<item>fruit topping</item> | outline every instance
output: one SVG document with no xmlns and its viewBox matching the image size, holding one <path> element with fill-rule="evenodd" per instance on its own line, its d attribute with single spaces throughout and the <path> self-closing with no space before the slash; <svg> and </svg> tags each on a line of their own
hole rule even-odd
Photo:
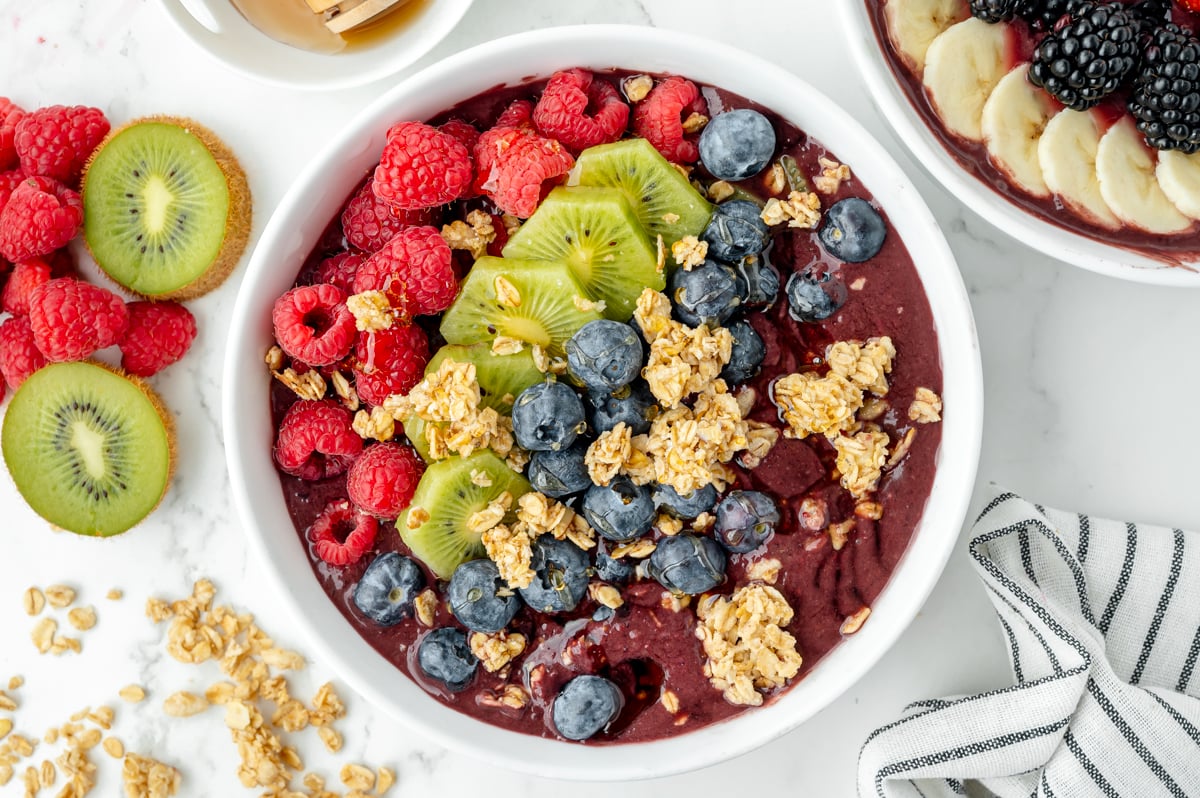
<svg viewBox="0 0 1200 798">
<path fill-rule="evenodd" d="M 695 163 L 699 156 L 699 150 L 694 138 L 684 130 L 683 122 L 694 114 L 705 114 L 707 107 L 696 85 L 689 80 L 671 75 L 656 85 L 644 99 L 636 105 L 633 121 L 634 133 L 647 141 L 669 161 L 684 164 Z"/>
<path fill-rule="evenodd" d="M 776 139 L 773 126 L 763 114 L 752 109 L 736 109 L 719 114 L 709 121 L 700 136 L 698 146 L 701 163 L 716 179 L 730 181 L 741 181 L 757 175 L 768 165 L 775 151 Z"/>
<path fill-rule="evenodd" d="M 613 85 L 603 80 L 594 80 L 591 73 L 581 69 L 572 69 L 557 72 L 550 78 L 532 113 L 533 122 L 540 133 L 558 141 L 571 150 L 580 151 L 589 147 L 617 140 L 625 130 L 629 115 L 629 108 Z"/>
<path fill-rule="evenodd" d="M 949 133 L 969 141 L 981 141 L 983 137 L 981 125 L 984 104 L 994 88 L 1013 66 L 1011 53 L 1014 34 L 1011 27 L 1004 22 L 992 25 L 975 18 L 969 18 L 952 26 L 933 40 L 926 54 L 923 82 L 930 101 Z"/>
<path fill-rule="evenodd" d="M 702 236 L 708 244 L 708 256 L 730 263 L 735 263 L 748 256 L 761 254 L 770 240 L 770 230 L 761 217 L 761 209 L 754 201 L 734 199 L 717 205 Z"/>
<path fill-rule="evenodd" d="M 1044 197 L 1049 195 L 1040 161 L 1039 148 L 1040 140 L 1049 122 L 1062 110 L 1047 94 L 1036 87 L 1028 80 L 1029 64 L 1022 64 L 1015 68 L 999 82 L 985 103 L 981 123 L 985 143 L 993 164 L 1015 184 L 1031 196 Z"/>
<path fill-rule="evenodd" d="M 119 284 L 136 293 L 156 299 L 189 299 L 218 287 L 240 260 L 250 234 L 251 200 L 246 177 L 236 158 L 216 135 L 193 120 L 170 117 L 153 117 L 134 121 L 112 132 L 92 155 L 83 175 L 84 234 L 87 246 L 100 268 Z"/>
<path fill-rule="evenodd" d="M 524 219 L 530 217 L 547 191 L 564 178 L 574 165 L 574 159 L 568 150 L 556 140 L 540 136 L 528 127 L 506 127 L 499 125 L 482 134 L 475 148 L 477 171 L 475 187 L 480 193 L 486 193 L 502 211 Z"/>
<path fill-rule="evenodd" d="M 358 268 L 364 260 L 364 256 L 359 253 L 350 251 L 344 251 L 323 260 L 318 266 L 314 276 L 314 283 L 329 283 L 340 289 L 348 296 L 354 294 L 354 281 Z"/>
<path fill-rule="evenodd" d="M 0 376 L 11 388 L 16 389 L 32 374 L 49 362 L 41 352 L 37 349 L 29 319 L 23 316 L 12 316 L 0 324 Z"/>
<path fill-rule="evenodd" d="M 834 257 L 849 263 L 862 263 L 876 256 L 883 246 L 887 233 L 887 226 L 880 214 L 870 203 L 860 197 L 851 197 L 837 202 L 829 208 L 819 231 L 819 238 L 826 251 Z"/>
<path fill-rule="evenodd" d="M 16 169 L 20 161 L 15 148 L 15 127 L 26 114 L 24 110 L 15 104 L 7 97 L 0 97 L 0 171 Z M 4 200 L 0 196 L 0 208 L 3 208 Z"/>
<path fill-rule="evenodd" d="M 400 210 L 418 210 L 441 205 L 461 197 L 470 190 L 473 173 L 470 153 L 461 141 L 451 134 L 418 122 L 400 122 L 389 129 L 380 161 L 374 173 L 373 191 L 378 198 Z"/>
<path fill-rule="evenodd" d="M 294 287 L 277 299 L 272 310 L 272 321 L 276 340 L 287 355 L 309 366 L 324 366 L 338 362 L 350 352 L 355 340 L 355 319 L 345 305 L 346 294 L 331 284 Z"/>
<path fill-rule="evenodd" d="M 498 632 L 506 627 L 521 607 L 521 599 L 507 587 L 507 583 L 501 577 L 496 564 L 489 559 L 477 559 L 458 565 L 451 578 L 447 590 L 447 599 L 456 619 L 470 630 L 487 634 Z"/>
<path fill-rule="evenodd" d="M 924 70 L 926 65 L 926 55 L 933 40 L 954 25 L 968 18 L 972 11 L 964 0 L 887 0 L 883 7 L 889 39 L 901 59 L 919 76 Z"/>
<path fill-rule="evenodd" d="M 1189 155 L 1200 150 L 1200 39 L 1174 25 L 1167 25 L 1156 31 L 1144 51 L 1142 68 L 1135 79 L 1128 106 L 1148 144 L 1159 150 L 1176 150 Z"/>
<path fill-rule="evenodd" d="M 424 463 L 409 446 L 393 442 L 385 442 L 368 446 L 351 466 L 347 476 L 347 490 L 350 500 L 360 511 L 384 519 L 394 519 L 409 505 L 425 467 Z"/>
<path fill-rule="evenodd" d="M 341 567 L 355 563 L 373 546 L 377 535 L 378 524 L 375 518 L 354 508 L 349 501 L 343 499 L 330 502 L 314 521 L 309 531 L 309 538 L 312 542 L 314 553 L 324 562 L 332 566 Z"/>
<path fill-rule="evenodd" d="M 29 314 L 29 299 L 34 289 L 52 279 L 52 271 L 50 266 L 44 259 L 36 258 L 23 261 L 15 264 L 0 295 L 0 310 L 16 316 L 23 316 Z"/>
<path fill-rule="evenodd" d="M 378 251 L 357 268 L 354 283 L 354 292 L 380 291 L 386 294 L 394 311 L 402 318 L 439 313 L 449 307 L 458 294 L 458 284 L 453 269 L 450 249 L 435 227 L 407 227 L 394 236 Z"/>
<path fill-rule="evenodd" d="M 588 391 L 614 392 L 626 386 L 636 378 L 640 372 L 643 354 L 641 338 L 629 325 L 609 320 L 597 320 L 584 325 L 566 344 L 569 371 Z"/>
<path fill-rule="evenodd" d="M 341 216 L 341 223 L 347 242 L 353 247 L 367 254 L 376 253 L 397 233 L 406 227 L 428 225 L 433 222 L 433 213 L 427 209 L 403 210 L 377 197 L 374 191 L 374 178 L 368 178 L 348 203 Z"/>
<path fill-rule="evenodd" d="M 360 399 L 371 405 L 381 405 L 388 396 L 407 393 L 422 379 L 429 355 L 427 335 L 418 325 L 396 323 L 387 329 L 359 333 L 354 346 L 354 361 L 355 387 Z"/>
<path fill-rule="evenodd" d="M 275 462 L 286 473 L 308 480 L 319 480 L 344 473 L 362 450 L 362 440 L 352 429 L 352 419 L 349 412 L 334 400 L 299 400 L 290 407 L 281 421 L 274 449 Z"/>
<path fill-rule="evenodd" d="M 422 638 L 418 648 L 418 664 L 424 675 L 438 682 L 453 694 L 466 689 L 473 679 L 478 666 L 478 659 L 471 651 L 463 631 L 449 627 L 443 627 L 430 632 Z"/>
<path fill-rule="evenodd" d="M 47 255 L 64 246 L 79 232 L 84 221 L 84 207 L 78 194 L 52 178 L 36 176 L 24 179 L 16 186 L 0 214 L 0 255 L 14 263 L 31 258 Z"/>
<path fill-rule="evenodd" d="M 1133 72 L 1138 62 L 1141 47 L 1139 42 L 1140 20 L 1133 8 L 1109 4 L 1091 4 L 1086 2 L 1076 6 L 1071 13 L 1069 22 L 1056 28 L 1041 40 L 1034 51 L 1029 81 L 1044 89 L 1064 105 L 1075 110 L 1087 110 L 1117 90 Z"/>
<path fill-rule="evenodd" d="M 530 451 L 558 451 L 570 448 L 579 433 L 587 429 L 583 405 L 577 393 L 566 384 L 553 381 L 546 381 L 530 386 L 517 397 L 512 410 L 513 435 L 519 445 Z"/>
<path fill-rule="evenodd" d="M 720 375 L 727 383 L 736 385 L 748 381 L 758 373 L 767 350 L 761 338 L 751 325 L 746 320 L 738 320 L 728 326 L 733 340 L 730 358 Z"/>
<path fill-rule="evenodd" d="M 39 286 L 31 292 L 29 300 L 29 317 L 36 345 L 49 361 L 56 362 L 80 360 L 119 342 L 126 331 L 129 321 L 129 312 L 121 298 L 104 288 L 71 278 L 57 278 Z"/>
<path fill-rule="evenodd" d="M 659 405 L 645 381 L 639 378 L 628 385 L 613 392 L 589 392 L 588 400 L 593 409 L 590 418 L 593 431 L 598 434 L 612 430 L 619 423 L 624 423 L 636 435 L 648 433 L 652 422 L 659 412 Z"/>
<path fill-rule="evenodd" d="M 994 23 L 1004 21 L 1010 21 L 1017 17 L 1019 9 L 1026 7 L 1030 4 L 1030 0 L 970 0 L 971 15 L 988 23 Z"/>
<path fill-rule="evenodd" d="M 28 377 L 12 397 L 3 420 L 2 441 L 3 457 L 17 488 L 32 509 L 53 525 L 81 535 L 109 536 L 121 533 L 136 525 L 158 505 L 165 493 L 173 470 L 174 440 L 171 423 L 157 396 L 142 383 L 93 362 L 49 364 Z"/>
<path fill-rule="evenodd" d="M 414 561 L 395 552 L 387 552 L 376 557 L 366 569 L 354 589 L 353 602 L 359 611 L 373 622 L 381 626 L 390 627 L 411 616 L 414 611 L 414 600 L 425 584 L 425 579 L 419 567 Z"/>
<path fill-rule="evenodd" d="M 773 499 L 763 492 L 735 490 L 730 492 L 717 506 L 715 532 L 718 539 L 727 550 L 733 553 L 745 553 L 757 549 L 769 541 L 781 516 Z"/>
<path fill-rule="evenodd" d="M 780 275 L 767 260 L 765 254 L 761 255 L 749 255 L 736 262 L 735 267 L 747 285 L 747 297 L 743 305 L 744 309 L 763 310 L 774 304 L 780 289 Z"/>
<path fill-rule="evenodd" d="M 690 520 L 712 510 L 717 502 L 718 493 L 715 487 L 709 484 L 682 497 L 671 485 L 654 484 L 652 494 L 653 502 L 660 511 L 664 511 L 678 518 Z"/>
<path fill-rule="evenodd" d="M 573 611 L 587 591 L 589 562 L 587 553 L 569 540 L 559 540 L 543 534 L 532 542 L 532 555 L 530 565 L 535 575 L 528 586 L 520 588 L 520 595 L 527 605 L 535 611 L 548 614 Z"/>
<path fill-rule="evenodd" d="M 13 144 L 19 158 L 21 170 L 29 177 L 44 176 L 72 186 L 76 184 L 88 158 L 110 130 L 110 124 L 100 109 L 83 106 L 68 107 L 58 105 L 41 108 L 26 114 L 15 126 Z"/>
<path fill-rule="evenodd" d="M 720 544 L 712 538 L 683 533 L 661 540 L 650 558 L 650 574 L 666 589 L 674 593 L 696 595 L 709 591 L 720 585 L 725 579 L 726 557 Z"/>
<path fill-rule="evenodd" d="M 583 496 L 582 513 L 589 523 L 602 537 L 615 542 L 624 542 L 632 540 L 648 532 L 655 518 L 655 503 L 647 486 L 635 484 L 629 477 L 623 475 L 612 478 L 607 485 L 593 484 Z"/>
<path fill-rule="evenodd" d="M 122 354 L 121 365 L 128 373 L 144 377 L 153 375 L 182 358 L 188 350 L 197 333 L 196 323 L 192 314 L 182 305 L 174 301 L 158 302 L 136 301 L 127 304 L 128 326 L 119 344 Z"/>
<path fill-rule="evenodd" d="M 1126 117 L 1109 129 L 1101 139 L 1097 149 L 1096 168 L 1102 196 L 1114 214 L 1126 225 L 1154 234 L 1171 234 L 1190 229 L 1193 221 L 1180 212 L 1164 193 L 1157 180 L 1154 153 L 1146 147 L 1131 118 Z"/>
<path fill-rule="evenodd" d="M 1118 230 L 1122 223 L 1113 213 L 1101 194 L 1096 162 L 1100 139 L 1104 131 L 1096 116 L 1098 111 L 1078 112 L 1067 109 L 1057 114 L 1046 126 L 1038 143 L 1038 157 L 1042 175 L 1048 190 L 1055 194 L 1065 206 L 1085 220 L 1099 227 Z"/>
<path fill-rule="evenodd" d="M 624 702 L 621 691 L 614 683 L 602 677 L 591 675 L 582 675 L 571 679 L 554 699 L 551 712 L 555 728 L 561 736 L 569 740 L 580 741 L 588 739 L 606 729 L 620 715 Z"/>
<path fill-rule="evenodd" d="M 733 267 L 715 260 L 706 259 L 702 264 L 689 270 L 681 268 L 674 271 L 668 282 L 668 294 L 672 299 L 675 317 L 683 323 L 692 327 L 706 326 L 713 328 L 723 325 L 742 305 L 748 294 L 747 286 L 741 276 Z"/>
<path fill-rule="evenodd" d="M 475 375 L 480 391 L 480 405 L 494 409 L 509 415 L 516 396 L 529 387 L 544 380 L 545 375 L 536 367 L 532 353 L 526 349 L 510 354 L 495 354 L 486 343 L 467 345 L 445 345 L 434 354 L 425 368 L 425 375 L 434 374 L 447 359 L 462 364 L 471 364 L 475 369 Z"/>
<path fill-rule="evenodd" d="M 554 451 L 536 451 L 532 453 L 527 470 L 527 474 L 532 487 L 539 492 L 551 498 L 560 498 L 580 493 L 592 485 L 585 461 L 587 446 L 585 442 L 577 442 L 571 447 Z"/>
</svg>

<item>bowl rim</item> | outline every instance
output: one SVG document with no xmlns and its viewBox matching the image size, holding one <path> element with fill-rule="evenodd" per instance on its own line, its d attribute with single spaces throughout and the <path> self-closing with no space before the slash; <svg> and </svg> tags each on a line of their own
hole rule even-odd
<svg viewBox="0 0 1200 798">
<path fill-rule="evenodd" d="M 235 47 L 221 46 L 222 33 L 212 31 L 193 15 L 186 0 L 156 0 L 173 26 L 199 49 L 235 73 L 272 86 L 313 91 L 341 90 L 369 84 L 394 74 L 411 65 L 435 47 L 453 31 L 473 4 L 475 0 L 432 0 L 427 8 L 421 11 L 420 26 L 429 25 L 429 30 L 407 47 L 394 46 L 394 40 L 384 40 L 352 53 L 326 54 L 308 51 L 275 40 L 246 20 L 229 0 L 215 0 L 216 14 L 209 0 L 196 0 L 219 25 L 226 20 L 237 26 L 237 36 L 248 40 Z M 328 69 L 324 76 L 296 78 L 255 67 L 242 56 L 248 52 L 273 55 L 272 63 L 302 62 Z"/>
<path fill-rule="evenodd" d="M 798 726 L 843 693 L 875 664 L 908 626 L 936 584 L 958 538 L 973 489 L 982 438 L 983 386 L 979 346 L 966 288 L 936 220 L 898 165 L 852 117 L 807 83 L 781 67 L 727 45 L 687 34 L 626 25 L 588 25 L 535 30 L 491 41 L 448 57 L 408 78 L 360 112 L 298 175 L 265 227 L 236 297 L 223 373 L 225 387 L 222 406 L 228 468 L 235 507 L 260 564 L 316 654 L 361 695 L 434 742 L 512 770 L 570 780 L 614 781 L 657 777 L 699 769 L 752 750 Z M 269 455 L 274 432 L 269 420 L 261 355 L 270 342 L 269 303 L 290 285 L 295 271 L 271 268 L 289 248 L 302 259 L 321 231 L 304 240 L 293 217 L 317 216 L 314 190 L 356 156 L 373 164 L 389 120 L 404 116 L 425 118 L 499 82 L 497 75 L 479 65 L 496 65 L 515 82 L 531 76 L 510 62 L 523 58 L 545 64 L 533 76 L 569 66 L 613 66 L 683 74 L 705 83 L 771 87 L 765 92 L 738 91 L 773 108 L 793 120 L 812 115 L 813 123 L 837 129 L 840 153 L 857 152 L 874 196 L 891 195 L 884 207 L 913 227 L 904 239 L 916 263 L 938 327 L 946 408 L 933 488 L 913 538 L 876 603 L 870 624 L 838 645 L 804 678 L 767 705 L 689 733 L 647 743 L 589 747 L 512 732 L 464 715 L 431 698 L 371 648 L 314 585 L 306 554 L 297 546 L 273 549 L 272 532 L 296 540 L 290 518 L 268 512 L 284 504 L 250 488 L 253 481 L 279 484 Z M 465 75 L 479 89 L 435 103 L 425 98 Z M 335 209 L 360 177 L 351 175 L 345 192 L 326 189 Z M 720 72 L 726 80 L 709 80 L 704 75 L 735 63 L 737 71 Z M 398 679 L 385 689 L 380 663 Z M 251 415 L 242 409 L 258 401 L 263 409 Z M 303 574 L 289 575 L 286 560 Z M 622 56 L 615 57 L 613 42 L 620 42 Z M 322 230 L 333 212 L 319 217 Z M 374 140 L 363 134 L 374 125 Z M 332 625 L 320 632 L 322 618 Z"/>
<path fill-rule="evenodd" d="M 1171 265 L 1132 249 L 1095 240 L 1042 219 L 1011 202 L 964 169 L 939 141 L 909 101 L 879 45 L 867 8 L 867 0 L 845 0 L 839 4 L 845 31 L 860 75 L 891 129 L 921 167 L 952 196 L 986 221 L 1030 248 L 1073 266 L 1119 279 L 1148 284 L 1181 287 L 1200 287 L 1200 261 L 1179 265 Z"/>
</svg>

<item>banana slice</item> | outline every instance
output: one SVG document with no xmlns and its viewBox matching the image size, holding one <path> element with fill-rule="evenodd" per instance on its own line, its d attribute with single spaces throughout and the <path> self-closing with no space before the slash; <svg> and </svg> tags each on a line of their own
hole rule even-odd
<svg viewBox="0 0 1200 798">
<path fill-rule="evenodd" d="M 1178 233 L 1192 226 L 1192 220 L 1182 214 L 1164 193 L 1155 174 L 1155 162 L 1130 116 L 1126 117 L 1109 129 L 1100 140 L 1097 152 L 1096 169 L 1103 198 L 1115 215 L 1127 224 L 1150 233 L 1159 234 Z"/>
<path fill-rule="evenodd" d="M 1047 188 L 1071 211 L 1095 225 L 1114 230 L 1123 226 L 1103 198 L 1096 170 L 1096 155 L 1103 130 L 1093 113 L 1066 109 L 1061 111 L 1047 124 L 1038 144 L 1038 159 Z"/>
<path fill-rule="evenodd" d="M 896 50 L 908 67 L 919 77 L 925 68 L 926 53 L 932 41 L 951 26 L 968 18 L 970 14 L 968 3 L 963 0 L 889 0 L 884 7 L 885 20 L 889 37 Z"/>
<path fill-rule="evenodd" d="M 926 64 L 923 79 L 926 90 L 945 127 L 952 133 L 971 141 L 981 141 L 983 137 L 982 124 L 983 108 L 988 98 L 1012 65 L 1010 58 L 1012 34 L 1011 27 L 1004 23 L 989 24 L 973 17 L 953 25 L 933 40 L 926 54 Z"/>
<path fill-rule="evenodd" d="M 1200 153 L 1188 155 L 1178 151 L 1168 150 L 1159 153 L 1156 174 L 1160 187 L 1171 202 L 1184 214 L 1194 219 L 1200 219 Z"/>
<path fill-rule="evenodd" d="M 1046 93 L 1029 83 L 1027 76 L 1030 64 L 1024 63 L 1011 70 L 996 86 L 983 106 L 981 125 L 984 141 L 993 163 L 1015 185 L 1034 197 L 1044 198 L 1049 196 L 1038 154 L 1039 142 L 1047 124 L 1058 110 Z"/>
</svg>

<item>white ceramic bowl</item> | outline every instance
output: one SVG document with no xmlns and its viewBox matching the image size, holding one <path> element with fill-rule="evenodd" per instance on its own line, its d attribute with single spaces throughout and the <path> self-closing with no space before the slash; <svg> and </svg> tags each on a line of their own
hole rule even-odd
<svg viewBox="0 0 1200 798">
<path fill-rule="evenodd" d="M 234 496 L 246 533 L 285 604 L 295 610 L 296 624 L 310 636 L 313 650 L 363 696 L 442 744 L 510 768 L 551 777 L 594 780 L 621 780 L 659 776 L 703 767 L 752 749 L 792 729 L 824 707 L 863 675 L 904 631 L 932 589 L 958 536 L 973 486 L 981 439 L 982 385 L 978 346 L 968 299 L 953 257 L 934 219 L 909 180 L 861 126 L 815 89 L 779 67 L 721 44 L 650 28 L 615 26 L 590 26 L 541 30 L 494 41 L 449 58 L 404 81 L 357 116 L 297 180 L 268 223 L 249 266 L 234 310 L 224 375 L 224 421 L 227 457 Z M 320 589 L 285 508 L 271 456 L 273 433 L 268 410 L 268 382 L 261 359 L 271 342 L 270 312 L 274 299 L 291 286 L 297 269 L 342 201 L 379 156 L 387 127 L 399 119 L 423 119 L 504 81 L 517 82 L 570 66 L 676 73 L 741 94 L 775 110 L 818 139 L 830 143 L 884 208 L 912 254 L 932 307 L 942 355 L 945 413 L 936 477 L 923 518 L 908 549 L 862 630 L 833 649 L 808 675 L 770 705 L 672 739 L 632 745 L 587 747 L 512 733 L 462 715 L 434 700 L 363 641 Z"/>
<path fill-rule="evenodd" d="M 1078 267 L 1124 280 L 1182 287 L 1200 287 L 1200 261 L 1182 265 L 1172 265 L 1122 247 L 1097 241 L 1055 225 L 1020 208 L 965 170 L 941 143 L 908 99 L 881 49 L 869 16 L 865 0 L 840 0 L 839 5 L 845 29 L 860 73 L 876 103 L 898 136 L 928 172 L 962 203 L 1001 230 L 1036 250 Z"/>
<path fill-rule="evenodd" d="M 235 71 L 266 83 L 293 88 L 331 90 L 366 84 L 395 73 L 408 66 L 430 50 L 454 28 L 471 5 L 474 0 L 435 0 L 427 4 L 410 23 L 392 35 L 365 46 L 334 54 L 322 54 L 299 49 L 274 40 L 248 22 L 229 0 L 159 0 L 166 14 L 185 36 L 216 59 Z M 277 2 L 304 2 L 300 0 L 273 0 Z"/>
</svg>

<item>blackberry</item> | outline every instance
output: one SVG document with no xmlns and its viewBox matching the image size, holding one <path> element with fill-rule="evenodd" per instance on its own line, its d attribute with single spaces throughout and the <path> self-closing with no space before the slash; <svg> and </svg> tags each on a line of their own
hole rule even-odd
<svg viewBox="0 0 1200 798">
<path fill-rule="evenodd" d="M 1149 145 L 1159 150 L 1177 150 L 1189 154 L 1200 151 L 1200 40 L 1175 25 L 1166 25 L 1155 32 L 1144 52 L 1142 69 L 1135 80 L 1127 106 Z"/>
<path fill-rule="evenodd" d="M 1074 7 L 1080 5 L 1080 0 L 1017 0 L 1017 15 L 1028 22 L 1035 30 L 1044 31 L 1051 31 L 1059 20 L 1065 15 L 1073 11 Z"/>
<path fill-rule="evenodd" d="M 970 0 L 970 10 L 972 15 L 988 23 L 997 23 L 1003 21 L 1009 21 L 1015 18 L 1021 9 L 1029 4 L 1027 0 Z"/>
<path fill-rule="evenodd" d="M 1043 88 L 1067 107 L 1080 111 L 1089 109 L 1117 90 L 1131 76 L 1138 64 L 1141 17 L 1132 7 L 1120 5 L 1102 5 L 1083 3 L 1073 7 L 1069 21 L 1046 36 L 1035 49 L 1028 79 L 1035 85 Z"/>
</svg>

